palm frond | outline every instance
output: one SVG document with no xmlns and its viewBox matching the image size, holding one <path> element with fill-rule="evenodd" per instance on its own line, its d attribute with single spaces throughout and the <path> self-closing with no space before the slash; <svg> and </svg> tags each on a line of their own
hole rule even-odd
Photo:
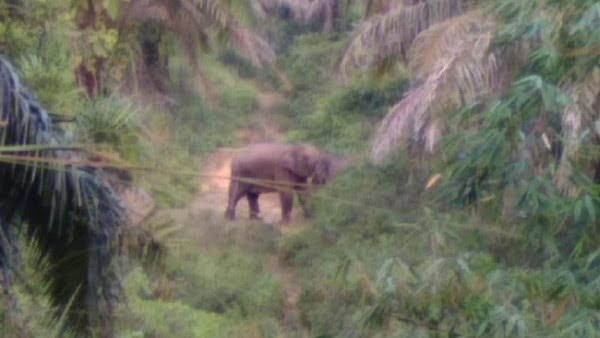
<svg viewBox="0 0 600 338">
<path fill-rule="evenodd" d="M 402 5 L 404 0 L 366 0 L 365 3 L 365 14 L 364 14 L 366 18 L 379 14 L 386 13 Z"/>
<path fill-rule="evenodd" d="M 276 60 L 276 55 L 272 47 L 262 38 L 253 32 L 243 27 L 239 20 L 217 1 L 213 0 L 188 0 L 181 1 L 184 11 L 194 14 L 194 19 L 198 27 L 206 26 L 206 20 L 210 23 L 216 24 L 218 28 L 227 32 L 236 46 L 252 61 L 255 66 L 260 67 L 272 64 Z M 171 1 L 166 2 L 171 3 Z"/>
<path fill-rule="evenodd" d="M 490 21 L 484 16 L 480 10 L 473 10 L 461 16 L 447 20 L 440 24 L 434 25 L 420 34 L 414 41 L 408 53 L 408 59 L 410 68 L 414 71 L 417 78 L 422 78 L 428 74 L 437 64 L 439 60 L 447 57 L 448 53 L 460 47 L 455 46 L 458 43 L 466 43 L 464 37 L 467 37 L 474 32 L 472 25 L 480 25 L 483 30 L 489 30 L 486 26 Z"/>
<path fill-rule="evenodd" d="M 346 50 L 340 64 L 339 74 L 341 81 L 347 81 L 355 69 L 367 69 L 388 59 L 398 57 L 405 57 L 414 39 L 423 31 L 431 26 L 463 13 L 470 9 L 476 1 L 470 0 L 425 0 L 409 6 L 400 6 L 385 14 L 375 16 L 365 22 L 359 29 L 352 41 Z"/>
<path fill-rule="evenodd" d="M 427 54 L 430 47 L 434 55 L 431 59 L 427 57 L 413 64 L 417 73 L 424 77 L 423 83 L 407 93 L 404 99 L 393 107 L 383 121 L 376 134 L 372 151 L 372 157 L 376 162 L 380 162 L 402 143 L 409 141 L 430 151 L 434 150 L 445 128 L 443 114 L 454 110 L 463 105 L 488 97 L 492 91 L 503 83 L 502 78 L 503 73 L 496 55 L 490 51 L 493 29 L 493 25 L 483 18 L 479 12 L 475 11 L 444 22 L 432 27 L 415 42 L 415 58 L 421 58 L 421 54 Z M 436 50 L 439 44 L 441 49 Z"/>
<path fill-rule="evenodd" d="M 274 63 L 276 57 L 273 48 L 262 38 L 244 27 L 219 1 L 211 0 L 184 0 L 180 1 L 160 0 L 135 0 L 129 7 L 125 17 L 133 23 L 146 20 L 154 20 L 173 32 L 182 43 L 191 60 L 196 63 L 196 52 L 201 42 L 210 40 L 207 34 L 211 28 L 215 28 L 231 36 L 234 43 L 258 68 Z"/>
<path fill-rule="evenodd" d="M 264 39 L 238 24 L 236 24 L 231 26 L 230 32 L 236 45 L 247 58 L 257 67 L 263 67 L 274 64 L 276 58 L 276 54 L 272 47 Z"/>
<path fill-rule="evenodd" d="M 304 17 L 305 22 L 310 22 L 320 18 L 323 23 L 323 31 L 331 31 L 335 25 L 335 21 L 341 17 L 343 12 L 344 0 L 316 0 L 311 2 L 307 10 L 305 18 Z"/>
<path fill-rule="evenodd" d="M 0 164 L 0 216 L 12 231 L 19 231 L 38 246 L 41 254 L 40 262 L 46 261 L 48 265 L 45 275 L 47 282 L 47 292 L 52 303 L 59 307 L 59 313 L 67 308 L 69 323 L 80 329 L 103 326 L 110 333 L 112 313 L 120 286 L 114 268 L 114 243 L 124 216 L 122 203 L 109 186 L 99 176 L 95 170 L 75 168 L 54 164 L 43 166 L 32 164 Z M 0 145 L 54 145 L 63 142 L 64 136 L 61 130 L 55 127 L 47 113 L 23 84 L 16 72 L 7 60 L 0 58 L 0 118 L 7 125 L 0 129 Z M 68 159 L 75 154 L 71 151 L 63 150 L 37 151 L 21 151 L 22 156 Z M 4 253 L 16 247 L 13 237 L 12 243 L 0 242 Z M 1 255 L 2 264 L 11 268 L 11 262 Z"/>
<path fill-rule="evenodd" d="M 590 126 L 595 129 L 594 123 L 598 117 L 597 106 L 600 101 L 600 70 L 596 67 L 586 78 L 578 82 L 565 85 L 572 100 L 571 104 L 566 106 L 561 118 L 563 149 L 558 170 L 554 180 L 558 188 L 566 194 L 572 196 L 577 195 L 577 188 L 573 183 L 571 177 L 573 173 L 572 162 L 576 160 L 583 141 L 583 137 L 587 134 L 583 131 L 589 131 Z M 600 134 L 596 129 L 591 131 L 597 135 Z"/>
</svg>

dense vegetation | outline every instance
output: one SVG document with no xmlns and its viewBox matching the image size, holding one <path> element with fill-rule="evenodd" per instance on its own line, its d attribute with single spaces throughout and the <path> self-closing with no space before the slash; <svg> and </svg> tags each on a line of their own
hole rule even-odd
<svg viewBox="0 0 600 338">
<path fill-rule="evenodd" d="M 317 194 L 315 215 L 309 227 L 282 235 L 278 225 L 224 222 L 218 213 L 195 213 L 192 224 L 182 224 L 159 213 L 141 227 L 165 248 L 161 259 L 148 262 L 148 245 L 138 254 L 117 256 L 125 301 L 116 309 L 115 336 L 128 337 L 594 337 L 600 335 L 600 267 L 599 262 L 600 172 L 598 111 L 600 104 L 600 2 L 591 0 L 533 1 L 505 0 L 430 0 L 140 1 L 0 1 L 0 45 L 47 110 L 70 121 L 64 129 L 73 140 L 109 155 L 112 167 L 144 166 L 144 171 L 132 171 L 134 183 L 151 191 L 160 210 L 188 205 L 197 187 L 188 174 L 216 148 L 241 144 L 236 131 L 254 122 L 261 91 L 277 91 L 288 99 L 280 112 L 288 141 L 310 141 L 333 153 L 353 158 L 353 166 Z M 52 295 L 52 284 L 64 271 L 58 269 L 39 274 L 37 257 L 52 257 L 52 249 L 17 231 L 23 256 L 10 293 L 4 296 L 0 328 L 30 336 L 64 333 L 63 328 L 76 329 L 68 316 L 72 295 Z M 297 318 L 288 318 L 285 283 L 274 268 L 273 260 L 293 271 L 298 287 Z M 44 231 L 43 221 L 20 220 L 14 224 Z"/>
</svg>

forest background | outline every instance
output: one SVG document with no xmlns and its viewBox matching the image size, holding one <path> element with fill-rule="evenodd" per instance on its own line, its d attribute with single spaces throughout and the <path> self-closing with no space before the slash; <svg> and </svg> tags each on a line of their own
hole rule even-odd
<svg viewBox="0 0 600 338">
<path fill-rule="evenodd" d="M 2 240 L 0 248 L 3 288 L 0 331 L 18 336 L 217 337 L 594 337 L 600 335 L 600 231 L 597 227 L 600 210 L 600 122 L 600 2 L 591 0 L 249 0 L 0 0 L 0 50 L 14 68 L 2 63 L 2 128 L 20 125 L 40 127 L 26 112 L 61 126 L 62 141 L 90 167 L 77 175 L 118 178 L 114 186 L 134 195 L 134 207 L 152 210 L 134 225 L 111 224 L 112 218 L 99 216 L 103 238 L 94 227 L 94 200 L 120 215 L 103 185 L 84 181 L 85 201 L 58 203 L 63 199 L 78 199 L 72 159 L 43 137 L 3 141 L 0 151 L 3 177 L 0 201 Z M 332 153 L 351 158 L 354 165 L 317 193 L 314 218 L 286 227 L 267 223 L 223 220 L 221 205 L 203 173 L 228 150 L 258 139 L 313 143 Z M 65 176 L 43 176 L 48 163 L 59 165 Z M 25 93 L 29 89 L 46 111 L 42 112 Z M 56 218 L 68 224 L 64 232 L 53 226 Z M 29 104 L 16 107 L 8 103 L 14 97 Z M 35 165 L 22 158 L 38 158 Z M 21 200 L 22 191 L 34 192 Z"/>
</svg>

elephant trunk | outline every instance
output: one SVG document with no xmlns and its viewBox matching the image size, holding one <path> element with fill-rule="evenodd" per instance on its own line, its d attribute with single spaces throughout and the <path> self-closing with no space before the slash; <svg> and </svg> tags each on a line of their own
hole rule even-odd
<svg viewBox="0 0 600 338">
<path fill-rule="evenodd" d="M 327 155 L 318 163 L 315 169 L 315 172 L 312 179 L 312 183 L 316 185 L 322 185 L 330 181 L 339 173 L 348 168 L 351 164 L 351 160 L 346 158 L 338 157 L 331 156 Z"/>
</svg>

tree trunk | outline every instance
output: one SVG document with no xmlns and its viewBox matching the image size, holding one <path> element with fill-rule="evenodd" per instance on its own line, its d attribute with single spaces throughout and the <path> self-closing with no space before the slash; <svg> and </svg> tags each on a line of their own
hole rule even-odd
<svg viewBox="0 0 600 338">
<path fill-rule="evenodd" d="M 90 60 L 83 60 L 77 69 L 76 79 L 78 84 L 84 88 L 88 97 L 93 98 L 97 96 L 102 90 L 101 74 L 105 60 L 103 58 L 92 55 Z M 93 0 L 88 0 L 86 4 L 85 8 L 79 8 L 76 20 L 78 29 L 81 31 L 92 28 L 92 29 L 97 26 L 98 14 Z"/>
<path fill-rule="evenodd" d="M 143 81 L 152 86 L 154 90 L 163 93 L 167 91 L 167 84 L 170 77 L 168 70 L 168 58 L 163 53 L 161 56 L 161 45 L 163 33 L 163 28 L 157 23 L 150 21 L 148 21 L 140 26 L 140 42 L 142 53 L 142 63 L 140 71 L 141 75 L 146 78 L 150 82 Z"/>
</svg>

